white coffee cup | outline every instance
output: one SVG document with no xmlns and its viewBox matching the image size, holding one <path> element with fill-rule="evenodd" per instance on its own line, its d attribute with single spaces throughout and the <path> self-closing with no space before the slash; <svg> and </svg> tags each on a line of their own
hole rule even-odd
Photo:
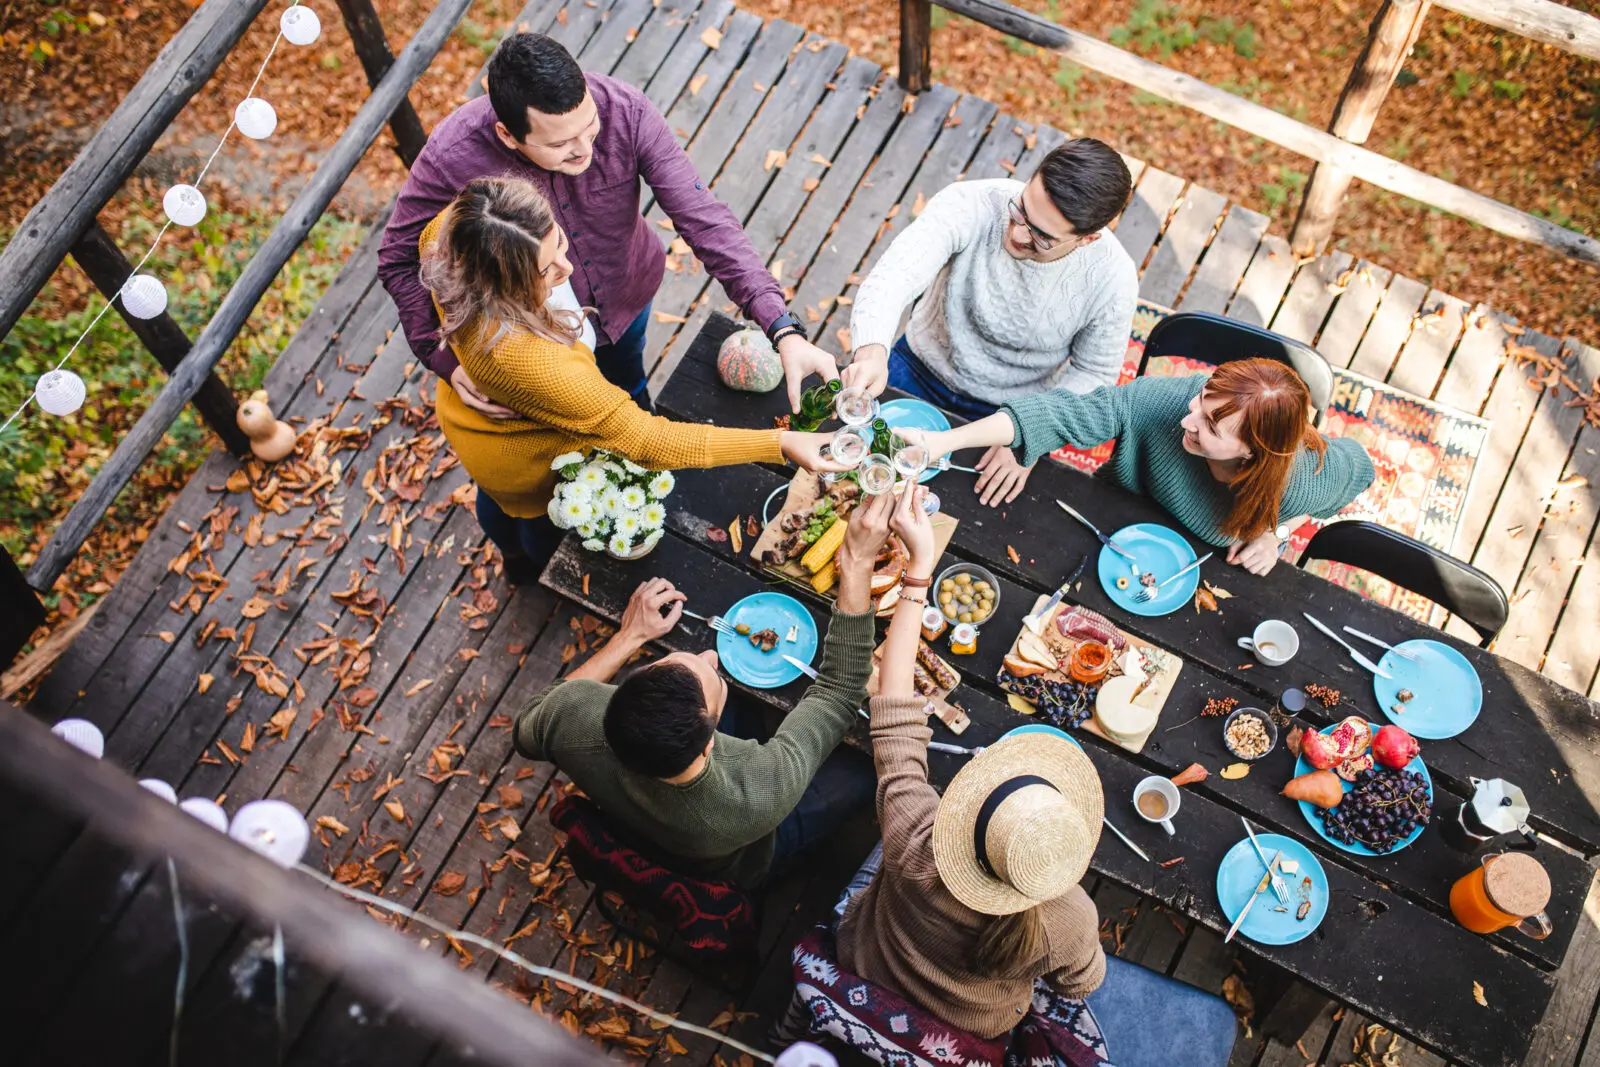
<svg viewBox="0 0 1600 1067">
<path fill-rule="evenodd" d="M 1256 627 L 1251 638 L 1238 638 L 1238 646 L 1252 652 L 1260 663 L 1267 666 L 1282 666 L 1297 654 L 1300 642 L 1297 633 L 1289 623 L 1278 620 L 1266 620 Z"/>
<path fill-rule="evenodd" d="M 1179 809 L 1181 797 L 1178 787 L 1168 778 L 1157 775 L 1147 777 L 1138 783 L 1133 792 L 1133 799 L 1136 812 L 1146 821 L 1161 825 L 1169 835 L 1176 835 L 1172 820 Z M 1147 806 L 1162 814 L 1152 815 L 1145 810 Z M 1143 800 L 1147 795 L 1152 799 Z"/>
</svg>

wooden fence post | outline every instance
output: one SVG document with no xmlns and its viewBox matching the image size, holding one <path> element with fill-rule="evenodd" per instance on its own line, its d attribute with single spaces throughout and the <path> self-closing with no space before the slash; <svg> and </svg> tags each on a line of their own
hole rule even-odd
<svg viewBox="0 0 1600 1067">
<path fill-rule="evenodd" d="M 900 0 L 900 29 L 898 83 L 903 90 L 909 93 L 919 93 L 927 90 L 932 84 L 930 50 L 932 26 L 931 22 L 932 0 Z"/>
<path fill-rule="evenodd" d="M 132 271 L 132 266 L 97 220 L 71 248 L 71 255 L 105 297 L 112 302 L 132 331 L 168 373 L 174 371 L 193 344 L 172 317 L 165 312 L 153 319 L 139 319 L 128 314 L 117 296 Z M 192 401 L 203 419 L 231 453 L 240 456 L 249 456 L 249 440 L 236 423 L 237 401 L 231 390 L 213 370 Z"/>
<path fill-rule="evenodd" d="M 1431 0 L 1385 0 L 1370 24 L 1369 38 L 1358 57 L 1336 105 L 1329 132 L 1353 144 L 1364 144 L 1385 98 L 1417 38 Z M 1352 176 L 1336 167 L 1314 164 L 1289 241 L 1296 257 L 1307 258 L 1319 254 L 1328 240 Z"/>
<path fill-rule="evenodd" d="M 382 24 L 370 0 L 336 0 L 357 54 L 362 64 L 370 87 L 375 87 L 395 61 Z M 407 96 L 389 117 L 389 126 L 396 139 L 396 152 L 409 170 L 427 141 L 427 133 Z"/>
</svg>

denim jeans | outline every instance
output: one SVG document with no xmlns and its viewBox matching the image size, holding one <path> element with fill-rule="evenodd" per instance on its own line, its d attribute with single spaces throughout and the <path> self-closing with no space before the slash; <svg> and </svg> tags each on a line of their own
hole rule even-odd
<svg viewBox="0 0 1600 1067">
<path fill-rule="evenodd" d="M 791 868 L 814 846 L 831 837 L 853 816 L 873 803 L 876 787 L 875 769 L 870 758 L 856 750 L 841 745 L 831 753 L 818 768 L 795 807 L 778 826 L 769 877 L 779 875 Z M 759 741 L 765 738 L 760 710 L 739 706 L 740 695 L 732 692 L 717 729 L 729 735 Z"/>
<path fill-rule="evenodd" d="M 647 410 L 651 410 L 646 390 L 648 382 L 644 372 L 643 357 L 646 331 L 652 307 L 648 304 L 620 337 L 607 344 L 597 346 L 594 352 L 598 368 L 607 380 L 627 392 Z"/>
<path fill-rule="evenodd" d="M 476 515 L 480 526 L 506 559 L 525 567 L 541 570 L 557 550 L 564 534 L 547 516 L 525 519 L 509 517 L 480 486 L 477 494 Z"/>
<path fill-rule="evenodd" d="M 946 411 L 969 420 L 984 418 L 998 410 L 995 406 L 952 390 L 928 369 L 912 351 L 903 334 L 894 344 L 889 357 L 889 386 L 925 400 Z"/>
</svg>

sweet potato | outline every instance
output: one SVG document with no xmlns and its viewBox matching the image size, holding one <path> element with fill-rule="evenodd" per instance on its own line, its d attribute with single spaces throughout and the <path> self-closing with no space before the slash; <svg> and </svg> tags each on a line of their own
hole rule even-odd
<svg viewBox="0 0 1600 1067">
<path fill-rule="evenodd" d="M 1342 801 L 1344 794 L 1341 780 L 1334 772 L 1327 770 L 1316 770 L 1291 779 L 1282 790 L 1283 795 L 1297 801 L 1306 801 L 1325 809 L 1333 808 Z"/>
<path fill-rule="evenodd" d="M 1208 770 L 1199 763 L 1191 763 L 1187 768 L 1171 779 L 1174 785 L 1179 786 L 1198 783 L 1208 778 Z"/>
</svg>

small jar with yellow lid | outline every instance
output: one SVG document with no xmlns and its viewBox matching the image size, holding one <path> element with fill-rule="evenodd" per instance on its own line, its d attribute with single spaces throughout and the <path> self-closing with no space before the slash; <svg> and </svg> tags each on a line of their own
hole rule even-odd
<svg viewBox="0 0 1600 1067">
<path fill-rule="evenodd" d="M 961 623 L 952 628 L 950 640 L 950 650 L 953 654 L 962 655 L 968 655 L 976 653 L 978 633 L 977 627 L 969 623 Z"/>
</svg>

